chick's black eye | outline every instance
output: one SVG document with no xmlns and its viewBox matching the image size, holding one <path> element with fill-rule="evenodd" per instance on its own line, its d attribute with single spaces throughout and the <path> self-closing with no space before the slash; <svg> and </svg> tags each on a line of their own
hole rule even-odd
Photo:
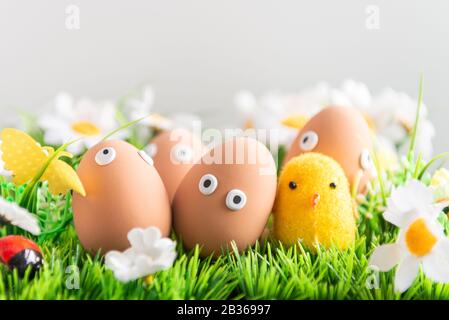
<svg viewBox="0 0 449 320">
<path fill-rule="evenodd" d="M 106 155 L 110 152 L 109 151 L 108 149 L 104 149 L 103 152 L 104 155 Z"/>
<path fill-rule="evenodd" d="M 333 182 L 331 183 L 329 184 L 331 185 L 329 185 L 331 189 L 334 189 L 338 186 Z"/>
<path fill-rule="evenodd" d="M 289 184 L 289 188 L 293 190 L 297 188 L 297 186 L 296 182 L 292 181 L 290 181 Z"/>
</svg>

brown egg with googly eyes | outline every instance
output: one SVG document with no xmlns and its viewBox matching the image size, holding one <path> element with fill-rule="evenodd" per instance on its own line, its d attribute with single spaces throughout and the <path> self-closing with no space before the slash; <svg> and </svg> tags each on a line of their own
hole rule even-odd
<svg viewBox="0 0 449 320">
<path fill-rule="evenodd" d="M 80 163 L 77 172 L 86 190 L 86 197 L 74 193 L 72 203 L 75 228 L 80 241 L 84 248 L 93 254 L 101 250 L 101 255 L 113 249 L 122 251 L 129 247 L 127 235 L 132 228 L 146 228 L 152 226 L 159 228 L 163 236 L 168 236 L 171 228 L 171 211 L 167 193 L 160 177 L 153 165 L 152 159 L 144 152 L 124 141 L 111 140 L 101 142 L 87 151 Z"/>
<path fill-rule="evenodd" d="M 198 244 L 201 248 L 201 255 L 206 256 L 210 255 L 219 256 L 223 250 L 230 248 L 230 243 L 234 241 L 238 249 L 242 250 L 254 244 L 263 232 L 272 209 L 276 193 L 277 180 L 275 163 L 269 150 L 262 143 L 250 138 L 241 137 L 228 140 L 223 143 L 212 148 L 205 153 L 199 162 L 192 167 L 181 183 L 175 195 L 173 206 L 174 229 L 180 237 L 186 248 L 191 249 Z"/>
<path fill-rule="evenodd" d="M 353 108 L 332 106 L 324 109 L 309 120 L 299 133 L 293 142 L 283 162 L 285 164 L 292 158 L 307 152 L 316 152 L 329 156 L 338 162 L 342 167 L 352 187 L 358 186 L 358 192 L 362 193 L 366 192 L 366 184 L 374 175 L 375 170 L 371 155 L 373 146 L 372 137 L 372 133 L 366 120 L 360 112 Z"/>
<path fill-rule="evenodd" d="M 204 147 L 199 137 L 198 137 L 186 129 L 180 128 L 162 132 L 155 137 L 144 150 L 153 158 L 154 165 L 163 181 L 171 203 L 179 185 L 192 166 L 196 162 L 201 158 Z"/>
</svg>

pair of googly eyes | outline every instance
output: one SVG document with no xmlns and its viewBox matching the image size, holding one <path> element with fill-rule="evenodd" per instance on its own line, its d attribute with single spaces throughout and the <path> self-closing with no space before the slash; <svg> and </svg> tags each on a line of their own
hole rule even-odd
<svg viewBox="0 0 449 320">
<path fill-rule="evenodd" d="M 235 211 L 241 210 L 246 204 L 247 200 L 246 194 L 242 191 L 238 189 L 232 189 L 227 193 L 225 202 L 228 209 Z M 213 174 L 207 174 L 202 176 L 199 182 L 199 191 L 204 195 L 210 195 L 215 192 L 218 186 L 218 180 Z"/>
<path fill-rule="evenodd" d="M 310 151 L 314 149 L 318 144 L 319 140 L 318 134 L 316 132 L 312 131 L 306 131 L 302 136 L 299 142 L 299 146 L 302 150 L 306 151 Z M 361 151 L 360 158 L 360 166 L 365 170 L 369 170 L 369 171 L 373 170 L 374 167 L 373 162 L 371 158 L 369 150 L 365 149 Z"/>
<path fill-rule="evenodd" d="M 290 181 L 288 185 L 291 190 L 295 190 L 297 187 L 297 183 L 294 181 Z M 336 183 L 335 182 L 331 182 L 329 185 L 330 188 L 332 189 L 336 189 L 337 187 Z"/>
<path fill-rule="evenodd" d="M 175 162 L 182 163 L 190 163 L 193 159 L 193 153 L 192 149 L 188 146 L 183 144 L 178 144 L 172 149 L 171 153 L 171 157 Z M 155 157 L 158 151 L 157 146 L 156 144 L 152 143 L 146 149 L 146 150 L 151 157 Z"/>
<path fill-rule="evenodd" d="M 97 152 L 95 156 L 95 161 L 98 165 L 103 166 L 105 166 L 113 162 L 116 158 L 117 153 L 115 149 L 111 147 L 106 147 Z M 138 153 L 144 161 L 148 163 L 149 165 L 153 165 L 153 161 L 151 157 L 148 156 L 145 152 L 146 151 L 140 150 L 142 151 L 138 151 Z"/>
</svg>

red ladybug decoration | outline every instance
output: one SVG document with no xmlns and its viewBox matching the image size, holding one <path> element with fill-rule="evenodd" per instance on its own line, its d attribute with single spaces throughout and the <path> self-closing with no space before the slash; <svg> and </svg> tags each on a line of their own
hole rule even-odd
<svg viewBox="0 0 449 320">
<path fill-rule="evenodd" d="M 11 269 L 17 269 L 19 276 L 23 277 L 27 268 L 31 266 L 31 271 L 30 275 L 34 275 L 37 270 L 42 266 L 43 260 L 41 251 L 37 244 L 30 240 L 21 236 L 12 235 L 0 238 L 0 261 L 5 264 Z"/>
</svg>

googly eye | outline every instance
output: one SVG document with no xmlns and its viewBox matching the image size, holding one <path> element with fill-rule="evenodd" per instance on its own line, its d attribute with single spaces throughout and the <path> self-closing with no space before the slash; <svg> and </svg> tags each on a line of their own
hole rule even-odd
<svg viewBox="0 0 449 320">
<path fill-rule="evenodd" d="M 156 144 L 154 143 L 149 144 L 145 149 L 144 149 L 147 154 L 152 158 L 154 158 L 156 156 L 158 149 Z"/>
<path fill-rule="evenodd" d="M 371 157 L 370 153 L 368 149 L 364 149 L 361 154 L 360 157 L 360 166 L 365 170 L 369 171 L 373 171 L 374 167 L 374 164 Z"/>
<path fill-rule="evenodd" d="M 210 174 L 205 174 L 207 175 L 202 176 L 199 182 L 199 191 L 204 195 L 209 195 L 213 193 L 216 189 L 218 185 L 218 181 L 216 177 L 214 175 Z"/>
<path fill-rule="evenodd" d="M 317 145 L 319 140 L 318 134 L 316 132 L 312 131 L 307 131 L 302 135 L 300 140 L 299 143 L 300 148 L 304 151 L 310 151 L 314 149 Z"/>
<path fill-rule="evenodd" d="M 151 166 L 155 165 L 153 160 L 144 150 L 140 150 L 139 152 L 138 150 L 138 153 L 143 160 L 148 164 Z"/>
<path fill-rule="evenodd" d="M 106 147 L 108 148 L 104 148 L 97 152 L 96 156 L 95 157 L 95 161 L 98 165 L 103 166 L 110 164 L 116 157 L 116 153 L 115 149 L 111 147 Z"/>
<path fill-rule="evenodd" d="M 183 163 L 189 163 L 192 161 L 193 157 L 192 150 L 189 146 L 181 144 L 174 146 L 173 153 L 173 157 L 176 162 Z"/>
<path fill-rule="evenodd" d="M 247 199 L 246 194 L 242 191 L 238 189 L 234 189 L 230 191 L 229 191 L 226 197 L 226 205 L 230 210 L 235 211 L 241 210 L 246 204 Z"/>
</svg>

